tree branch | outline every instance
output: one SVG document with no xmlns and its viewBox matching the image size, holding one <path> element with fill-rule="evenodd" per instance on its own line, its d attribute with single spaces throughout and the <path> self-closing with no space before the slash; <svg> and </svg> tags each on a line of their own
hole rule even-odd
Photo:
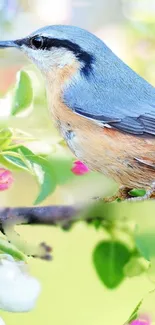
<svg viewBox="0 0 155 325">
<path fill-rule="evenodd" d="M 26 207 L 4 208 L 0 208 L 0 224 L 3 224 L 8 222 L 15 223 L 22 223 L 40 225 L 53 225 L 62 224 L 66 225 L 72 223 L 78 219 L 78 214 L 82 209 L 77 207 L 71 206 L 45 206 L 43 207 Z"/>
<path fill-rule="evenodd" d="M 19 224 L 44 225 L 58 225 L 65 230 L 69 230 L 74 223 L 80 220 L 84 220 L 89 223 L 96 219 L 104 220 L 104 216 L 102 214 L 100 209 L 94 211 L 90 205 L 88 206 L 84 205 L 78 206 L 52 206 L 34 207 L 14 207 L 0 208 L 0 230 L 3 234 L 7 236 L 9 242 L 10 242 L 20 250 L 21 250 L 21 247 L 24 247 L 24 253 L 27 255 L 47 260 L 51 260 L 51 254 L 52 248 L 44 242 L 37 246 L 33 248 L 26 243 L 21 240 L 19 236 L 14 229 L 14 226 Z"/>
</svg>

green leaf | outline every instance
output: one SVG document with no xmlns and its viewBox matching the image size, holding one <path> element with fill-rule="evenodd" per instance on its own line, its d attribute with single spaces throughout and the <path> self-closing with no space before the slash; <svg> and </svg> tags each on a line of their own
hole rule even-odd
<svg viewBox="0 0 155 325">
<path fill-rule="evenodd" d="M 40 185 L 40 190 L 39 194 L 34 203 L 36 205 L 40 203 L 45 199 L 52 193 L 53 193 L 56 187 L 56 180 L 54 172 L 49 162 L 44 159 L 40 157 L 36 157 L 33 161 L 33 167 L 36 174 L 36 176 Z"/>
<path fill-rule="evenodd" d="M 48 158 L 51 165 L 51 166 L 55 172 L 56 180 L 57 178 L 57 183 L 61 185 L 64 184 L 71 179 L 72 179 L 75 177 L 71 170 L 73 163 L 73 159 L 72 157 L 60 156 L 60 154 L 53 154 L 52 156 Z"/>
<path fill-rule="evenodd" d="M 96 230 L 100 229 L 103 224 L 103 220 L 100 218 L 95 218 L 95 220 L 94 218 L 92 222 Z"/>
<path fill-rule="evenodd" d="M 14 156 L 15 150 L 10 150 L 10 153 L 8 150 L 6 155 L 4 150 L 3 154 L 3 158 L 10 163 L 21 169 L 23 169 L 29 171 L 30 171 L 28 167 L 25 163 L 25 161 L 24 163 L 20 154 L 16 153 L 16 157 L 15 154 Z"/>
<path fill-rule="evenodd" d="M 122 199 L 120 198 L 118 198 L 114 201 L 118 202 L 122 202 Z"/>
<path fill-rule="evenodd" d="M 5 129 L 0 130 L 0 151 L 1 151 L 7 148 L 11 142 L 12 138 L 11 140 L 12 136 L 12 132 L 7 128 Z"/>
<path fill-rule="evenodd" d="M 142 197 L 146 194 L 146 190 L 142 189 L 131 189 L 133 190 L 129 191 L 129 195 L 135 197 Z"/>
<path fill-rule="evenodd" d="M 111 289 L 115 288 L 122 282 L 124 278 L 124 274 L 123 270 L 125 265 L 129 260 L 131 254 L 128 248 L 122 243 L 115 241 L 101 241 L 96 247 L 93 253 L 93 262 L 97 273 L 100 279 L 104 284 L 107 288 Z"/>
<path fill-rule="evenodd" d="M 146 260 L 151 261 L 149 260 L 153 257 L 155 257 L 155 233 L 148 232 L 146 233 L 136 233 L 135 236 L 135 240 L 136 246 L 141 254 Z"/>
<path fill-rule="evenodd" d="M 126 323 L 126 324 L 130 324 L 130 323 L 138 318 L 138 313 L 143 301 L 143 298 L 137 305 L 131 314 L 129 318 Z"/>
<path fill-rule="evenodd" d="M 134 277 L 140 275 L 147 270 L 148 266 L 147 262 L 143 258 L 135 257 L 133 256 L 125 266 L 124 268 L 124 272 L 125 276 L 130 277 Z"/>
<path fill-rule="evenodd" d="M 32 87 L 31 80 L 27 72 L 20 70 L 17 75 L 17 80 L 15 88 L 15 92 L 13 100 L 12 109 L 11 111 L 12 115 L 15 115 L 20 112 L 24 110 L 29 107 L 33 99 L 33 92 Z"/>
<path fill-rule="evenodd" d="M 21 165 L 21 167 L 26 168 L 35 176 L 40 186 L 40 191 L 34 203 L 35 205 L 40 203 L 45 199 L 52 193 L 53 193 L 56 187 L 56 181 L 55 174 L 51 165 L 49 161 L 44 158 L 40 156 L 35 155 L 32 151 L 23 146 L 19 146 L 18 148 L 13 148 L 15 149 L 10 152 L 14 152 L 14 153 L 19 155 L 19 161 L 17 162 L 18 158 L 15 157 L 11 157 L 11 160 L 15 162 L 16 163 Z M 6 154 L 4 157 L 8 159 L 8 156 L 10 158 L 7 153 L 7 157 Z"/>
<path fill-rule="evenodd" d="M 21 260 L 25 260 L 25 255 L 15 247 L 15 246 L 8 242 L 4 239 L 0 238 L 0 253 L 1 251 L 0 255 L 2 253 L 8 254 L 15 258 L 16 259 Z"/>
<path fill-rule="evenodd" d="M 0 165 L 4 167 L 10 169 L 8 170 L 16 171 L 20 171 L 21 169 L 21 168 L 11 162 L 7 161 L 4 157 L 0 155 Z"/>
</svg>

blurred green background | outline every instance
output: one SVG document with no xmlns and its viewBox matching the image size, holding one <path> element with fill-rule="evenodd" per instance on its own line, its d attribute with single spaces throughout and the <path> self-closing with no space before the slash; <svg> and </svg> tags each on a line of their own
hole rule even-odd
<svg viewBox="0 0 155 325">
<path fill-rule="evenodd" d="M 105 288 L 96 275 L 92 262 L 92 251 L 99 240 L 106 238 L 106 233 L 90 228 L 83 223 L 79 223 L 68 233 L 58 228 L 37 226 L 18 226 L 18 231 L 22 237 L 33 243 L 48 242 L 54 249 L 54 259 L 51 263 L 30 259 L 29 264 L 30 272 L 38 278 L 42 285 L 42 292 L 35 310 L 27 314 L 16 314 L 0 313 L 8 325 L 28 324 L 65 325 L 86 325 L 84 324 L 95 325 L 107 324 L 122 325 L 138 302 L 153 286 L 146 276 L 140 276 L 125 280 L 117 289 L 111 291 Z M 130 66 L 153 85 L 155 84 L 155 4 L 154 0 L 43 0 L 22 1 L 10 0 L 0 0 L 0 39 L 16 38 L 21 37 L 42 26 L 50 24 L 73 24 L 90 30 L 104 40 L 109 47 Z M 15 81 L 16 72 L 23 66 L 29 71 L 32 76 L 35 94 L 35 103 L 32 111 L 15 118 L 9 119 L 9 125 L 21 129 L 39 139 L 28 146 L 36 152 L 45 153 L 60 149 L 58 144 L 59 136 L 53 126 L 48 113 L 43 81 L 39 72 L 19 53 L 13 50 L 0 52 L 0 94 L 4 95 Z M 8 191 L 0 194 L 0 206 L 29 206 L 33 204 L 38 188 L 31 176 L 21 173 L 14 173 L 15 181 L 14 187 Z M 119 217 L 121 215 L 136 220 L 141 228 L 154 227 L 154 215 L 155 207 L 154 202 L 127 205 L 117 204 L 112 208 L 112 213 Z M 68 186 L 59 188 L 42 204 L 71 204 L 80 201 L 78 189 Z M 9 115 L 10 104 L 9 97 L 0 98 L 0 119 Z M 104 179 L 106 191 L 113 194 L 115 186 L 110 180 Z"/>
</svg>

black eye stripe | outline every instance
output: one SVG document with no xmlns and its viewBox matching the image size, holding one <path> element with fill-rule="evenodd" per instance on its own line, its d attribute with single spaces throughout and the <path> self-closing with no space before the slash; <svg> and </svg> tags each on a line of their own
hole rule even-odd
<svg viewBox="0 0 155 325">
<path fill-rule="evenodd" d="M 91 70 L 93 62 L 94 62 L 94 57 L 89 53 L 81 49 L 81 48 L 79 45 L 68 40 L 63 39 L 59 39 L 44 37 L 42 35 L 42 45 L 41 49 L 44 50 L 49 50 L 49 52 L 52 48 L 53 47 L 60 48 L 64 48 L 74 53 L 74 54 L 78 59 L 84 63 L 84 65 L 82 69 L 82 72 L 86 75 L 84 76 L 88 76 Z"/>
<path fill-rule="evenodd" d="M 34 37 L 29 39 L 29 44 L 26 44 L 30 47 L 31 47 L 32 41 L 35 40 L 42 39 L 42 45 L 41 49 L 44 49 L 49 50 L 53 47 L 59 48 L 62 47 L 72 51 L 76 53 L 81 52 L 82 50 L 80 46 L 75 43 L 72 42 L 68 40 L 61 39 L 51 38 L 40 36 L 36 36 Z M 37 51 L 37 48 L 36 49 Z"/>
<path fill-rule="evenodd" d="M 86 51 L 85 51 L 77 44 L 68 40 L 45 37 L 45 36 L 36 35 L 36 36 L 29 38 L 18 40 L 16 42 L 19 46 L 25 45 L 30 48 L 33 48 L 33 50 L 45 50 L 50 51 L 53 47 L 60 48 L 64 48 L 72 52 L 78 59 L 80 61 L 84 64 L 81 70 L 81 71 L 87 78 L 92 70 L 92 64 L 93 64 L 95 60 L 94 56 Z"/>
</svg>

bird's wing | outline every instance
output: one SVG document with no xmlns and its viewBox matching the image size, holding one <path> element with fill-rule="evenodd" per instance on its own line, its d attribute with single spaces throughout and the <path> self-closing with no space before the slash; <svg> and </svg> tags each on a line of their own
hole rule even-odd
<svg viewBox="0 0 155 325">
<path fill-rule="evenodd" d="M 115 77 L 115 80 L 108 79 L 107 75 L 105 80 L 101 77 L 98 79 L 93 75 L 86 78 L 77 79 L 77 81 L 73 82 L 68 86 L 66 88 L 63 95 L 63 99 L 67 106 L 76 113 L 100 123 L 108 125 L 116 129 L 133 134 L 141 135 L 144 134 L 148 134 L 155 135 L 155 88 L 140 77 L 130 69 L 129 72 L 129 77 L 125 75 L 119 76 L 119 78 Z"/>
<path fill-rule="evenodd" d="M 95 122 L 99 122 L 104 125 L 107 125 L 119 130 L 130 133 L 131 134 L 136 134 L 138 135 L 146 133 L 148 134 L 155 135 L 155 108 L 152 107 L 152 111 L 150 112 L 149 112 L 147 107 L 144 114 L 138 113 L 137 112 L 137 116 L 132 116 L 128 110 L 128 107 L 126 107 L 126 115 L 125 113 L 124 115 L 122 111 L 122 117 L 120 117 L 120 114 L 122 110 L 117 107 L 117 114 L 112 116 L 107 116 L 107 114 L 104 115 L 104 111 L 103 110 L 103 115 L 98 115 L 90 114 L 80 108 L 76 107 L 75 108 L 75 112 L 87 118 L 94 120 Z M 132 109 L 137 108 L 136 105 Z M 143 110 L 146 106 L 142 106 Z"/>
</svg>

